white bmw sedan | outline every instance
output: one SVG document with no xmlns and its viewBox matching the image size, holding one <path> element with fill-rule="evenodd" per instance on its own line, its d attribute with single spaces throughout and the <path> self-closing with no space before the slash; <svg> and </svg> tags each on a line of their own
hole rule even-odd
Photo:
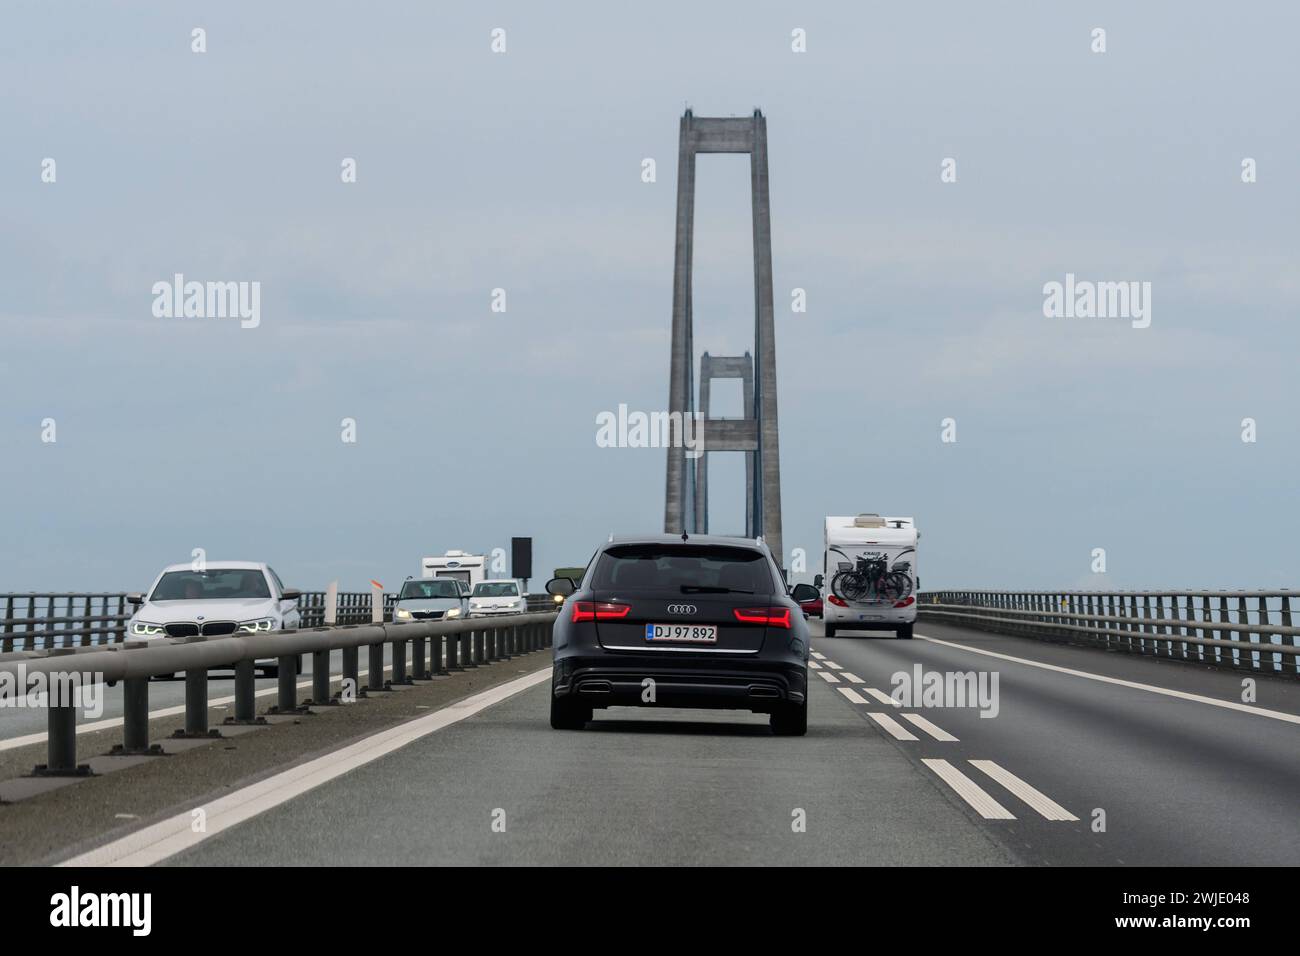
<svg viewBox="0 0 1300 956">
<path fill-rule="evenodd" d="M 178 564 L 164 568 L 146 594 L 128 594 L 128 601 L 137 607 L 126 627 L 126 640 L 154 639 L 164 637 L 221 637 L 239 633 L 254 634 L 298 627 L 300 622 L 298 604 L 299 590 L 286 588 L 272 569 L 264 562 L 206 562 L 203 570 L 197 570 L 190 564 Z M 258 662 L 259 667 L 270 677 L 279 671 L 275 661 Z"/>
</svg>

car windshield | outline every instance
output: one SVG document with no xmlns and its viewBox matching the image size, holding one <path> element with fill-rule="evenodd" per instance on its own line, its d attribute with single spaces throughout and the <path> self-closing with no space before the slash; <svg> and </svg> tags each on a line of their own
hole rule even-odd
<svg viewBox="0 0 1300 956">
<path fill-rule="evenodd" d="M 518 586 L 512 582 L 485 582 L 475 585 L 472 597 L 518 597 Z"/>
<path fill-rule="evenodd" d="M 271 594 L 265 575 L 258 569 L 216 569 L 201 571 L 188 570 L 168 572 L 163 575 L 150 597 L 150 601 L 183 600 L 200 600 L 205 601 L 231 599 L 270 598 Z"/>
<path fill-rule="evenodd" d="M 760 551 L 719 545 L 659 544 L 638 544 L 611 547 L 601 555 L 594 576 L 593 587 L 599 590 L 662 589 L 691 593 L 727 592 L 765 594 L 774 593 L 773 580 L 766 558 Z"/>
<path fill-rule="evenodd" d="M 458 598 L 460 594 L 459 587 L 455 581 L 445 579 L 441 580 L 411 580 L 404 583 L 399 596 L 400 599 L 407 599 Z"/>
</svg>

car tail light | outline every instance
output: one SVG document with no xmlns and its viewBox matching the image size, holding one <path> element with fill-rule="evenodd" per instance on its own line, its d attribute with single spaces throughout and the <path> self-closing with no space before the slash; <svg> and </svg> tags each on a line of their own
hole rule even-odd
<svg viewBox="0 0 1300 956">
<path fill-rule="evenodd" d="M 734 609 L 734 614 L 738 622 L 750 624 L 760 624 L 788 629 L 791 627 L 790 618 L 790 608 L 783 606 L 772 606 L 768 607 L 739 608 Z"/>
<path fill-rule="evenodd" d="M 629 614 L 631 609 L 630 605 L 607 602 L 575 602 L 573 606 L 572 621 L 577 622 L 608 620 L 616 620 L 624 618 Z"/>
<path fill-rule="evenodd" d="M 848 606 L 846 601 L 836 595 L 832 594 L 827 596 L 826 600 L 832 604 L 839 607 L 846 607 Z"/>
<path fill-rule="evenodd" d="M 910 596 L 902 600 L 898 601 L 894 604 L 894 608 L 904 608 L 912 605 L 915 601 L 914 596 Z"/>
</svg>

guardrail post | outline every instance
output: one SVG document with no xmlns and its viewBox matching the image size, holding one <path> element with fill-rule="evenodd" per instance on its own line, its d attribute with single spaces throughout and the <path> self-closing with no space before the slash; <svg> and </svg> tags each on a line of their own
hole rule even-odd
<svg viewBox="0 0 1300 956">
<path fill-rule="evenodd" d="M 162 748 L 156 744 L 151 746 L 149 742 L 148 686 L 149 677 L 126 678 L 123 682 L 123 704 L 124 708 L 123 729 L 123 744 L 114 745 L 110 752 L 116 755 L 162 755 Z"/>
<path fill-rule="evenodd" d="M 340 698 L 342 702 L 354 701 L 365 693 L 359 682 L 359 649 L 355 644 L 343 648 L 341 654 L 341 662 L 342 692 Z"/>
<path fill-rule="evenodd" d="M 277 674 L 277 704 L 273 707 L 268 709 L 268 713 L 279 714 L 307 713 L 307 708 L 299 707 L 297 701 L 297 655 L 278 657 Z"/>
<path fill-rule="evenodd" d="M 509 660 L 512 656 L 512 652 L 510 644 L 510 628 L 504 627 L 497 631 L 498 649 L 501 660 Z"/>
<path fill-rule="evenodd" d="M 459 656 L 460 640 L 460 635 L 455 633 L 448 633 L 446 636 L 446 663 L 445 668 L 446 672 L 459 671 L 464 669 L 460 666 Z"/>
<path fill-rule="evenodd" d="M 543 648 L 551 648 L 553 645 L 553 629 L 551 623 L 544 622 L 539 625 L 542 631 L 543 643 Z"/>
<path fill-rule="evenodd" d="M 383 691 L 390 688 L 384 679 L 383 642 L 369 645 L 367 691 Z"/>
<path fill-rule="evenodd" d="M 265 723 L 265 719 L 256 715 L 255 661 L 250 659 L 237 662 L 235 666 L 235 712 L 233 718 L 227 718 L 224 723 L 233 724 L 244 724 Z"/>
<path fill-rule="evenodd" d="M 331 693 L 330 653 L 327 649 L 313 652 L 312 657 L 312 696 L 309 703 L 319 706 L 337 705 L 338 701 Z"/>
<path fill-rule="evenodd" d="M 485 663 L 484 646 L 485 630 L 481 627 L 474 631 L 473 638 L 473 661 L 476 666 Z"/>
<path fill-rule="evenodd" d="M 88 764 L 76 764 L 76 709 L 70 702 L 60 706 L 48 705 L 47 730 L 47 763 L 34 766 L 32 776 L 93 776 Z"/>
<path fill-rule="evenodd" d="M 426 639 L 422 636 L 411 639 L 413 661 L 412 659 L 411 677 L 415 680 L 427 680 L 430 675 L 426 665 Z"/>
<path fill-rule="evenodd" d="M 185 672 L 185 726 L 183 730 L 177 730 L 172 736 L 176 738 L 192 738 L 221 737 L 220 731 L 214 728 L 210 729 L 208 725 L 208 673 L 206 669 L 197 669 Z"/>
<path fill-rule="evenodd" d="M 497 636 L 498 630 L 495 626 L 486 630 L 485 635 L 486 653 L 488 662 L 494 662 L 499 660 L 499 656 L 497 642 Z"/>
<path fill-rule="evenodd" d="M 466 631 L 459 634 L 460 648 L 460 658 L 462 668 L 467 668 L 475 665 L 472 659 L 472 651 L 471 646 L 472 636 L 472 632 Z"/>
<path fill-rule="evenodd" d="M 408 685 L 414 683 L 407 675 L 407 640 L 394 640 L 392 644 L 392 674 L 390 685 Z"/>
</svg>

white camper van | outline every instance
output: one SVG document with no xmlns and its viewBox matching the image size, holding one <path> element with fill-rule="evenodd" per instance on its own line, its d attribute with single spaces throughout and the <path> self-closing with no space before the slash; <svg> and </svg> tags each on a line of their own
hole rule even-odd
<svg viewBox="0 0 1300 956">
<path fill-rule="evenodd" d="M 462 581 L 466 586 L 467 592 L 487 577 L 486 560 L 485 555 L 474 555 L 458 550 L 450 550 L 441 556 L 424 557 L 421 563 L 422 577 L 426 579 L 435 578 L 450 578 Z"/>
<path fill-rule="evenodd" d="M 854 516 L 827 516 L 825 522 L 823 585 L 824 589 L 823 616 L 826 637 L 834 637 L 840 630 L 892 630 L 898 638 L 911 639 L 917 612 L 917 546 L 919 534 L 911 517 L 885 517 L 875 514 L 861 514 Z"/>
</svg>

